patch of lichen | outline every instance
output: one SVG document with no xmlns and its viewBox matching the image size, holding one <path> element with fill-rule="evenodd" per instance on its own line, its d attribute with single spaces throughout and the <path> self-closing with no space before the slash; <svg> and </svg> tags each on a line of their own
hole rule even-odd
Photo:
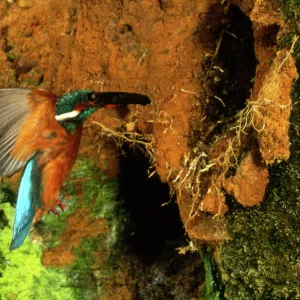
<svg viewBox="0 0 300 300">
<path fill-rule="evenodd" d="M 299 182 L 300 166 L 300 107 L 299 102 L 300 94 L 300 79 L 294 83 L 292 94 L 293 108 L 290 120 L 291 124 L 290 130 L 291 148 L 290 160 L 275 164 L 269 168 L 270 176 L 270 182 L 263 202 L 260 207 L 246 209 L 234 204 L 228 219 L 231 240 L 227 241 L 220 249 L 219 258 L 219 265 L 221 272 L 222 280 L 225 285 L 224 294 L 224 299 L 300 299 L 299 279 L 300 275 L 300 190 Z M 300 48 L 296 45 L 294 54 L 299 72 L 300 69 L 299 59 Z M 286 1 L 286 4 L 296 3 L 300 5 L 300 1 Z"/>
</svg>

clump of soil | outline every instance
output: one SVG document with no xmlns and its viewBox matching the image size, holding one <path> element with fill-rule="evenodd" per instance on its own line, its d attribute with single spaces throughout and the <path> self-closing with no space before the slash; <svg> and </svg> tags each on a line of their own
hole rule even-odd
<svg viewBox="0 0 300 300">
<path fill-rule="evenodd" d="M 260 128 L 258 135 L 259 148 L 262 155 L 262 159 L 267 163 L 273 163 L 277 160 L 288 159 L 290 154 L 289 148 L 290 144 L 288 132 L 290 124 L 289 120 L 291 108 L 291 102 L 290 95 L 292 83 L 298 76 L 293 59 L 286 51 L 279 51 L 266 74 L 256 98 L 258 105 L 259 114 L 257 114 L 255 121 L 257 127 Z"/>
<path fill-rule="evenodd" d="M 265 166 L 261 164 L 261 160 L 259 156 L 249 153 L 241 162 L 240 166 L 235 175 L 227 179 L 224 188 L 228 194 L 232 194 L 238 202 L 244 206 L 249 206 L 249 207 L 260 204 L 263 199 L 265 192 L 266 187 L 269 181 L 268 177 L 269 175 L 268 170 Z"/>
</svg>

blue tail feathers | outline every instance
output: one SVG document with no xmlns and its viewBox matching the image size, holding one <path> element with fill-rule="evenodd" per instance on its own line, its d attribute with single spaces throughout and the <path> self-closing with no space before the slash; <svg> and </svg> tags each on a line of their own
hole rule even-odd
<svg viewBox="0 0 300 300">
<path fill-rule="evenodd" d="M 14 229 L 12 241 L 10 247 L 10 251 L 20 247 L 23 243 L 25 239 L 28 234 L 36 212 L 36 208 L 41 206 L 40 198 L 41 182 L 41 171 L 38 165 L 38 161 L 39 155 L 36 155 L 28 161 L 22 175 L 21 181 L 19 186 L 17 202 L 15 214 Z"/>
<path fill-rule="evenodd" d="M 25 219 L 27 219 L 26 221 L 28 222 L 21 221 L 23 222 L 18 222 L 20 223 L 18 227 L 18 225 L 14 225 L 14 232 L 12 240 L 10 247 L 10 250 L 13 250 L 19 248 L 23 243 L 30 230 L 32 222 L 34 218 L 36 211 L 37 210 L 33 209 L 27 212 L 28 218 Z M 15 224 L 16 224 L 17 217 L 15 215 Z"/>
</svg>

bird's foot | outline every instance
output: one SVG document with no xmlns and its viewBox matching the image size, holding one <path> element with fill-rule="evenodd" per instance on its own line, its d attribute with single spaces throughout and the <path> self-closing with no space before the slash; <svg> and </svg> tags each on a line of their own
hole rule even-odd
<svg viewBox="0 0 300 300">
<path fill-rule="evenodd" d="M 63 201 L 57 200 L 56 205 L 59 206 L 62 211 L 64 211 L 67 206 L 62 203 L 62 202 Z"/>
<path fill-rule="evenodd" d="M 58 214 L 58 210 L 57 212 L 56 208 L 53 207 L 53 208 L 49 210 L 50 213 L 50 211 L 57 215 Z"/>
<path fill-rule="evenodd" d="M 63 212 L 66 207 L 66 205 L 65 205 L 59 200 L 56 201 L 56 206 L 58 206 Z M 56 208 L 54 206 L 53 208 L 48 211 L 51 212 L 49 211 L 53 212 L 54 214 L 58 214 L 58 212 Z"/>
</svg>

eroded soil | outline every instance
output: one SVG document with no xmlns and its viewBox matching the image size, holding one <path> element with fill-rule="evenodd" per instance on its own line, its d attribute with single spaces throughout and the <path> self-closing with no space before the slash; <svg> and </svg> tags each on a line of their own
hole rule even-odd
<svg viewBox="0 0 300 300">
<path fill-rule="evenodd" d="M 132 1 L 62 1 L 54 0 L 44 2 L 34 1 L 30 7 L 21 7 L 16 3 L 0 2 L 0 87 L 37 87 L 51 89 L 60 95 L 72 90 L 87 88 L 99 91 L 127 91 L 147 94 L 153 102 L 150 106 L 122 111 L 103 109 L 94 114 L 86 123 L 81 151 L 110 176 L 116 176 L 119 171 L 119 151 L 109 139 L 100 135 L 101 129 L 93 120 L 112 130 L 134 123 L 133 130 L 153 136 L 154 166 L 162 182 L 168 182 L 172 190 L 176 191 L 181 218 L 188 234 L 191 239 L 221 242 L 228 238 L 226 230 L 227 194 L 232 194 L 244 206 L 258 205 L 262 201 L 268 180 L 267 165 L 289 157 L 289 141 L 288 134 L 291 103 L 289 95 L 292 83 L 297 76 L 293 60 L 288 52 L 276 50 L 277 37 L 283 25 L 274 1 L 229 1 L 223 4 L 219 1 L 154 1 L 150 0 Z M 61 237 L 62 244 L 44 257 L 46 265 L 62 265 L 72 263 L 75 259 L 71 251 L 83 237 L 105 233 L 105 221 L 85 227 L 84 231 L 77 227 L 75 218 L 83 218 L 79 213 L 67 220 L 74 230 L 79 230 L 71 239 L 70 227 Z M 253 47 L 253 52 L 249 58 L 242 56 L 243 49 Z M 67 259 L 60 260 L 56 254 L 62 251 Z M 253 184 L 259 175 L 261 179 L 257 184 L 253 190 Z"/>
</svg>

